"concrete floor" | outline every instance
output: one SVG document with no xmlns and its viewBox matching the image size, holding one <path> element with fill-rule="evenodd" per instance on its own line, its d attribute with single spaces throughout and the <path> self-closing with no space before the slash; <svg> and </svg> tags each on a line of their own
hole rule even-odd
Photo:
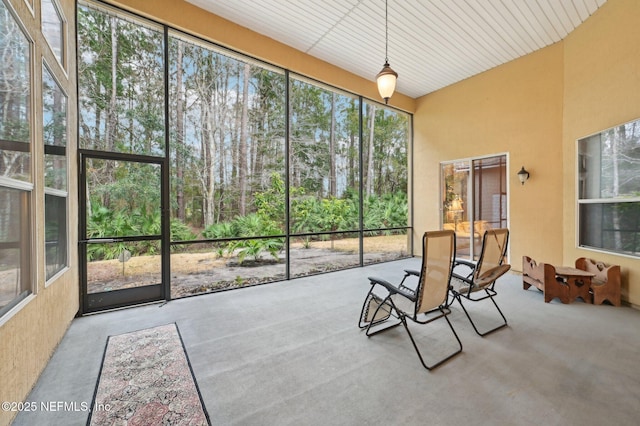
<svg viewBox="0 0 640 426">
<path fill-rule="evenodd" d="M 509 326 L 484 338 L 477 336 L 457 304 L 450 318 L 464 345 L 464 352 L 430 373 L 422 367 L 405 331 L 401 326 L 368 339 L 356 326 L 362 303 L 369 288 L 367 276 L 378 276 L 396 282 L 405 267 L 419 268 L 420 259 L 410 259 L 255 287 L 171 301 L 163 305 L 149 305 L 75 319 L 27 401 L 51 403 L 56 401 L 91 404 L 106 342 L 108 336 L 172 322 L 177 323 L 212 425 L 469 425 L 637 425 L 640 420 L 640 311 L 627 307 L 595 306 L 578 301 L 565 306 L 556 300 L 545 305 L 542 294 L 534 289 L 523 291 L 519 274 L 508 274 L 497 283 L 497 300 L 509 322 Z M 444 320 L 411 328 L 428 358 L 448 349 L 452 339 Z M 20 413 L 13 425 L 85 425 L 88 411 L 46 411 Z M 469 308 L 483 326 L 489 327 L 498 317 L 489 302 L 470 304 Z"/>
</svg>

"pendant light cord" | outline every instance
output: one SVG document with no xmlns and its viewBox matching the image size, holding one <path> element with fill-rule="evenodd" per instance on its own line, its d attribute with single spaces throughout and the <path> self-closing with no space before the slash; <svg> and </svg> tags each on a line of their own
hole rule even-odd
<svg viewBox="0 0 640 426">
<path fill-rule="evenodd" d="M 388 63 L 388 0 L 385 0 L 385 63 Z"/>
</svg>

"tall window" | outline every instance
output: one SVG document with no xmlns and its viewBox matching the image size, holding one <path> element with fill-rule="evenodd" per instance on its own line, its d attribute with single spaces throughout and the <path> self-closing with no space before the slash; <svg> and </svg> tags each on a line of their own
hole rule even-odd
<svg viewBox="0 0 640 426">
<path fill-rule="evenodd" d="M 64 35 L 64 21 L 55 0 L 41 0 L 42 33 L 47 41 L 59 63 L 64 67 Z"/>
<path fill-rule="evenodd" d="M 363 115 L 363 137 L 361 158 L 363 174 L 362 181 L 363 203 L 363 227 L 365 231 L 363 245 L 363 260 L 365 264 L 404 257 L 410 253 L 410 236 L 407 230 L 409 226 L 409 191 L 408 180 L 409 176 L 408 153 L 410 147 L 411 133 L 410 129 L 411 119 L 409 115 L 372 102 L 364 102 Z"/>
<path fill-rule="evenodd" d="M 30 293 L 31 272 L 30 268 L 31 236 L 30 200 L 32 191 L 30 162 L 31 118 L 30 85 L 31 81 L 31 44 L 9 8 L 4 1 L 0 1 L 0 55 L 2 59 L 0 79 L 0 275 L 0 316 Z"/>
<path fill-rule="evenodd" d="M 284 138 L 284 104 L 285 82 L 284 74 L 220 51 L 210 44 L 183 35 L 173 34 L 170 40 L 170 96 L 172 188 L 172 209 L 174 220 L 174 230 L 178 232 L 177 221 L 205 229 L 205 238 L 221 236 L 218 224 L 231 222 L 239 216 L 248 216 L 256 213 L 255 195 L 271 187 L 272 179 L 283 179 L 285 151 Z M 238 235 L 224 235 L 247 237 L 284 233 L 284 209 L 280 217 L 261 217 L 261 226 L 236 226 L 242 232 Z"/>
<path fill-rule="evenodd" d="M 579 228 L 578 237 L 580 246 L 604 250 L 636 256 L 640 256 L 640 175 L 638 171 L 640 164 L 640 119 L 632 122 L 620 125 L 578 141 L 578 196 Z"/>
<path fill-rule="evenodd" d="M 48 280 L 67 265 L 67 155 L 66 151 L 67 139 L 67 98 L 45 64 L 43 68 L 43 83 L 42 87 L 43 99 L 43 125 L 45 196 L 45 249 L 46 279 Z"/>
<path fill-rule="evenodd" d="M 289 149 L 290 157 L 290 200 L 290 230 L 293 235 L 292 248 L 296 250 L 307 250 L 310 257 L 318 250 L 329 249 L 336 254 L 330 257 L 316 256 L 315 267 L 320 270 L 339 264 L 343 267 L 358 265 L 360 249 L 358 243 L 359 215 L 359 194 L 358 190 L 360 179 L 358 155 L 359 135 L 359 99 L 298 78 L 290 78 L 291 127 Z M 294 276 L 307 275 L 308 270 L 296 268 L 295 263 L 291 270 Z"/>
<path fill-rule="evenodd" d="M 171 240 L 183 242 L 171 246 L 171 285 L 173 297 L 225 288 L 285 279 L 284 247 L 285 221 L 285 96 L 286 80 L 283 72 L 224 50 L 210 43 L 172 31 L 169 44 L 171 215 Z M 199 286 L 193 286 L 193 276 L 201 276 Z"/>
<path fill-rule="evenodd" d="M 104 10 L 78 4 L 78 55 L 79 113 L 80 127 L 79 138 L 80 148 L 104 151 L 146 155 L 164 156 L 165 150 L 164 95 L 164 42 L 161 27 L 143 25 L 146 21 L 121 18 Z"/>
</svg>

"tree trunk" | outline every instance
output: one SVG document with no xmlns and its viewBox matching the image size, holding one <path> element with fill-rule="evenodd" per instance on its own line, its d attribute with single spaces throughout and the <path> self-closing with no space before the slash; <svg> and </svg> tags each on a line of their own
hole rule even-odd
<svg viewBox="0 0 640 426">
<path fill-rule="evenodd" d="M 356 139 L 355 135 L 352 131 L 349 136 L 348 162 L 348 188 L 356 188 L 356 174 L 357 176 L 356 165 L 360 162 L 356 160 L 356 156 L 358 152 L 356 144 Z"/>
<path fill-rule="evenodd" d="M 374 174 L 373 170 L 374 166 L 374 139 L 375 121 L 376 107 L 372 103 L 369 107 L 370 114 L 369 117 L 369 136 L 368 151 L 366 181 L 366 195 L 373 195 L 373 186 Z"/>
<path fill-rule="evenodd" d="M 206 227 L 214 223 L 215 204 L 214 200 L 215 182 L 213 162 L 215 157 L 215 152 L 214 131 L 212 127 L 213 118 L 211 112 L 211 105 L 206 101 L 200 104 L 203 119 L 202 142 L 202 163 L 201 180 L 203 192 L 203 217 L 204 221 L 203 226 Z"/>
<path fill-rule="evenodd" d="M 185 221 L 184 179 L 183 161 L 184 139 L 184 105 L 185 99 L 184 86 L 182 81 L 183 77 L 183 41 L 177 40 L 177 53 L 176 64 L 177 68 L 176 75 L 176 90 L 177 94 L 176 117 L 176 146 L 175 151 L 176 155 L 175 160 L 176 186 L 177 218 L 182 221 Z"/>
<path fill-rule="evenodd" d="M 109 104 L 109 110 L 107 114 L 107 127 L 106 129 L 107 151 L 114 151 L 117 119 L 116 109 L 117 107 L 117 68 L 118 46 L 117 47 L 118 36 L 117 31 L 118 21 L 116 17 L 110 17 L 111 27 L 111 88 Z"/>
<path fill-rule="evenodd" d="M 115 147 L 117 116 L 117 76 L 118 42 L 118 20 L 115 16 L 110 18 L 111 36 L 111 87 L 109 103 L 107 114 L 106 133 L 106 150 L 112 152 Z M 110 161 L 105 161 L 104 172 L 98 172 L 103 177 L 110 181 L 113 173 L 113 163 Z M 110 196 L 107 190 L 103 197 L 103 206 L 110 208 Z"/>
<path fill-rule="evenodd" d="M 335 149 L 336 139 L 336 94 L 335 92 L 332 92 L 331 107 L 331 115 L 330 138 L 329 154 L 330 164 L 330 178 L 329 187 L 330 195 L 334 197 L 337 195 L 337 185 Z"/>
<path fill-rule="evenodd" d="M 247 156 L 248 134 L 248 106 L 249 98 L 248 94 L 250 74 L 250 65 L 246 63 L 244 64 L 243 77 L 242 110 L 240 127 L 239 150 L 239 189 L 240 193 L 239 202 L 239 214 L 243 217 L 246 213 L 247 172 Z"/>
<path fill-rule="evenodd" d="M 219 83 L 218 96 L 220 97 L 217 102 L 217 126 L 219 142 L 218 152 L 219 160 L 219 182 L 218 195 L 219 199 L 218 212 L 218 221 L 223 221 L 228 219 L 225 214 L 227 201 L 226 196 L 227 188 L 233 181 L 235 174 L 235 163 L 233 157 L 233 148 L 231 155 L 231 177 L 227 172 L 228 168 L 227 166 L 229 159 L 227 153 L 227 149 L 225 146 L 225 139 L 227 135 L 227 131 L 231 132 L 231 124 L 227 122 L 227 112 L 230 72 L 228 68 L 222 70 L 222 79 Z"/>
</svg>

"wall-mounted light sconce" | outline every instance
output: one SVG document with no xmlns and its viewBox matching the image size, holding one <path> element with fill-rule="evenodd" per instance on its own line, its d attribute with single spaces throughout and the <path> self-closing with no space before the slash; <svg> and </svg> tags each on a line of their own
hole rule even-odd
<svg viewBox="0 0 640 426">
<path fill-rule="evenodd" d="M 523 165 L 521 169 L 517 174 L 519 179 L 522 185 L 529 179 L 530 175 L 530 173 L 526 170 L 525 169 Z"/>
</svg>

